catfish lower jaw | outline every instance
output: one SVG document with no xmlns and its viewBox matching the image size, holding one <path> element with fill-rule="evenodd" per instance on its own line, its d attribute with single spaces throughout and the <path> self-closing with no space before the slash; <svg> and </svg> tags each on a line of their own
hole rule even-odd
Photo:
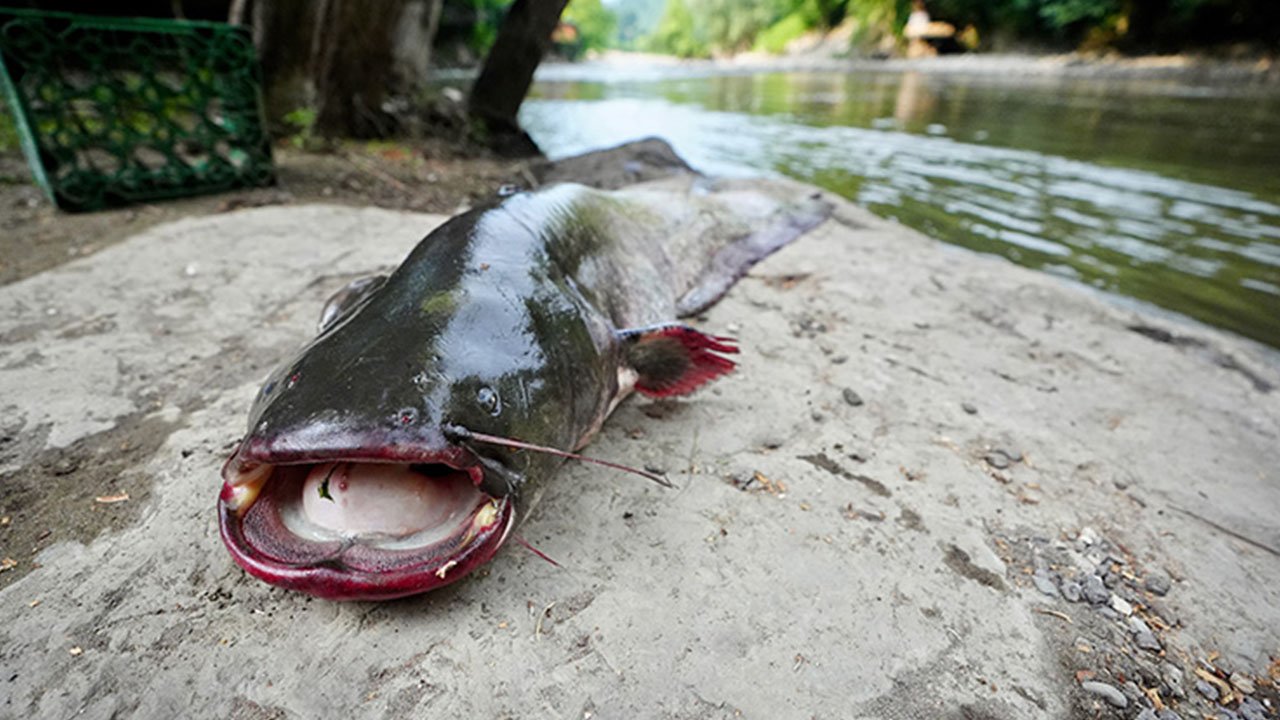
<svg viewBox="0 0 1280 720">
<path fill-rule="evenodd" d="M 224 468 L 225 480 L 219 504 L 220 529 L 224 541 L 236 562 L 258 579 L 325 598 L 381 600 L 424 592 L 455 581 L 489 559 L 504 542 L 516 518 L 513 501 L 488 495 L 477 487 L 481 472 L 475 465 L 461 469 L 442 462 L 394 463 L 344 460 L 324 460 L 276 465 L 246 461 L 239 455 Z"/>
</svg>

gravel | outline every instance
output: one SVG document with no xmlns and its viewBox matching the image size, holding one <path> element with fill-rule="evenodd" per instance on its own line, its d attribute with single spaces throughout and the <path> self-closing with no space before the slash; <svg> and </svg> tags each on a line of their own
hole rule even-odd
<svg viewBox="0 0 1280 720">
<path fill-rule="evenodd" d="M 1094 605 L 1099 605 L 1105 603 L 1109 600 L 1111 594 L 1104 584 L 1101 578 L 1095 575 L 1091 575 L 1086 578 L 1082 589 L 1082 593 L 1085 599 L 1090 603 Z"/>
<path fill-rule="evenodd" d="M 1042 568 L 1035 571 L 1032 577 L 1032 580 L 1038 590 L 1045 595 L 1055 598 L 1059 596 L 1059 589 L 1046 569 Z"/>
<path fill-rule="evenodd" d="M 842 392 L 842 396 L 845 402 L 849 405 L 855 407 L 863 405 L 864 401 L 857 392 L 850 388 L 845 388 Z"/>
<path fill-rule="evenodd" d="M 968 402 L 964 402 L 961 406 L 964 412 L 971 415 L 977 414 L 978 410 L 976 406 Z"/>
<path fill-rule="evenodd" d="M 1080 584 L 1074 581 L 1068 581 L 1062 585 L 1061 590 L 1064 597 L 1070 602 L 1079 602 L 1082 598 L 1082 592 Z"/>
<path fill-rule="evenodd" d="M 1129 702 L 1123 693 L 1117 688 L 1109 684 L 1097 681 L 1086 681 L 1081 684 L 1081 688 L 1087 692 L 1102 698 L 1108 703 L 1114 707 L 1122 709 L 1126 708 Z"/>
<path fill-rule="evenodd" d="M 1230 683 L 1241 692 L 1245 694 L 1250 695 L 1256 692 L 1256 687 L 1253 681 L 1246 675 L 1238 671 L 1230 674 Z"/>
<path fill-rule="evenodd" d="M 1167 594 L 1171 588 L 1171 581 L 1168 575 L 1159 571 L 1153 571 L 1148 573 L 1145 579 L 1144 585 L 1147 590 L 1158 596 L 1163 596 Z"/>
<path fill-rule="evenodd" d="M 1138 632 L 1135 636 L 1134 641 L 1138 648 L 1154 652 L 1159 652 L 1162 648 L 1160 642 L 1150 630 L 1143 632 Z"/>
<path fill-rule="evenodd" d="M 1195 687 L 1198 692 L 1207 699 L 1211 701 L 1216 701 L 1219 696 L 1219 692 L 1215 686 L 1203 680 L 1196 680 Z"/>
</svg>

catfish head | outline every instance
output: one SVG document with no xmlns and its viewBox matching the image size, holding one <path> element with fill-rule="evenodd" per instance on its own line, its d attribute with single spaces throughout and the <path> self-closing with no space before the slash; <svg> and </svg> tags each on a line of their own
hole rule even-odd
<svg viewBox="0 0 1280 720">
<path fill-rule="evenodd" d="M 517 438 L 541 449 L 577 449 L 604 418 L 618 394 L 619 342 L 608 324 L 557 270 L 532 222 L 500 207 L 460 215 L 429 235 L 391 276 L 358 281 L 336 295 L 323 314 L 319 336 L 266 379 L 250 412 L 248 432 L 224 467 L 219 510 L 222 537 L 238 565 L 269 583 L 333 599 L 387 599 L 426 591 L 461 578 L 494 555 L 564 455 L 515 449 L 500 439 Z"/>
</svg>

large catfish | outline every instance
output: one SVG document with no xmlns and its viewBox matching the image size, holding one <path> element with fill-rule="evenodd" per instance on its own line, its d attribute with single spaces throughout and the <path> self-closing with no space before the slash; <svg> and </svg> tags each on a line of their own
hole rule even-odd
<svg viewBox="0 0 1280 720">
<path fill-rule="evenodd" d="M 387 599 L 418 593 L 456 581 L 493 557 L 567 454 L 583 447 L 621 400 L 634 391 L 657 397 L 684 394 L 733 368 L 734 341 L 707 335 L 677 321 L 713 305 L 750 266 L 825 220 L 831 207 L 807 190 L 773 182 L 681 179 L 608 193 L 569 183 L 520 194 L 455 217 L 431 232 L 390 276 L 360 280 L 337 293 L 322 312 L 320 335 L 267 378 L 251 409 L 247 434 L 225 466 L 218 510 L 222 536 L 235 561 L 254 576 L 277 585 L 334 599 Z"/>
</svg>

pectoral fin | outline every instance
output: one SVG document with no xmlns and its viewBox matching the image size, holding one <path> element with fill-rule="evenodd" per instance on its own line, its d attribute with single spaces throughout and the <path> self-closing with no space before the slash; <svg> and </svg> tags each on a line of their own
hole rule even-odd
<svg viewBox="0 0 1280 720">
<path fill-rule="evenodd" d="M 331 296 L 323 308 L 316 332 L 322 333 L 331 327 L 340 319 L 360 304 L 386 281 L 387 275 L 375 275 L 354 280 Z"/>
<path fill-rule="evenodd" d="M 683 324 L 673 323 L 621 331 L 619 336 L 624 345 L 625 361 L 639 376 L 635 386 L 639 392 L 652 397 L 664 397 L 688 394 L 710 381 L 733 370 L 736 366 L 735 362 L 722 355 L 739 353 L 735 339 L 708 335 Z"/>
</svg>

